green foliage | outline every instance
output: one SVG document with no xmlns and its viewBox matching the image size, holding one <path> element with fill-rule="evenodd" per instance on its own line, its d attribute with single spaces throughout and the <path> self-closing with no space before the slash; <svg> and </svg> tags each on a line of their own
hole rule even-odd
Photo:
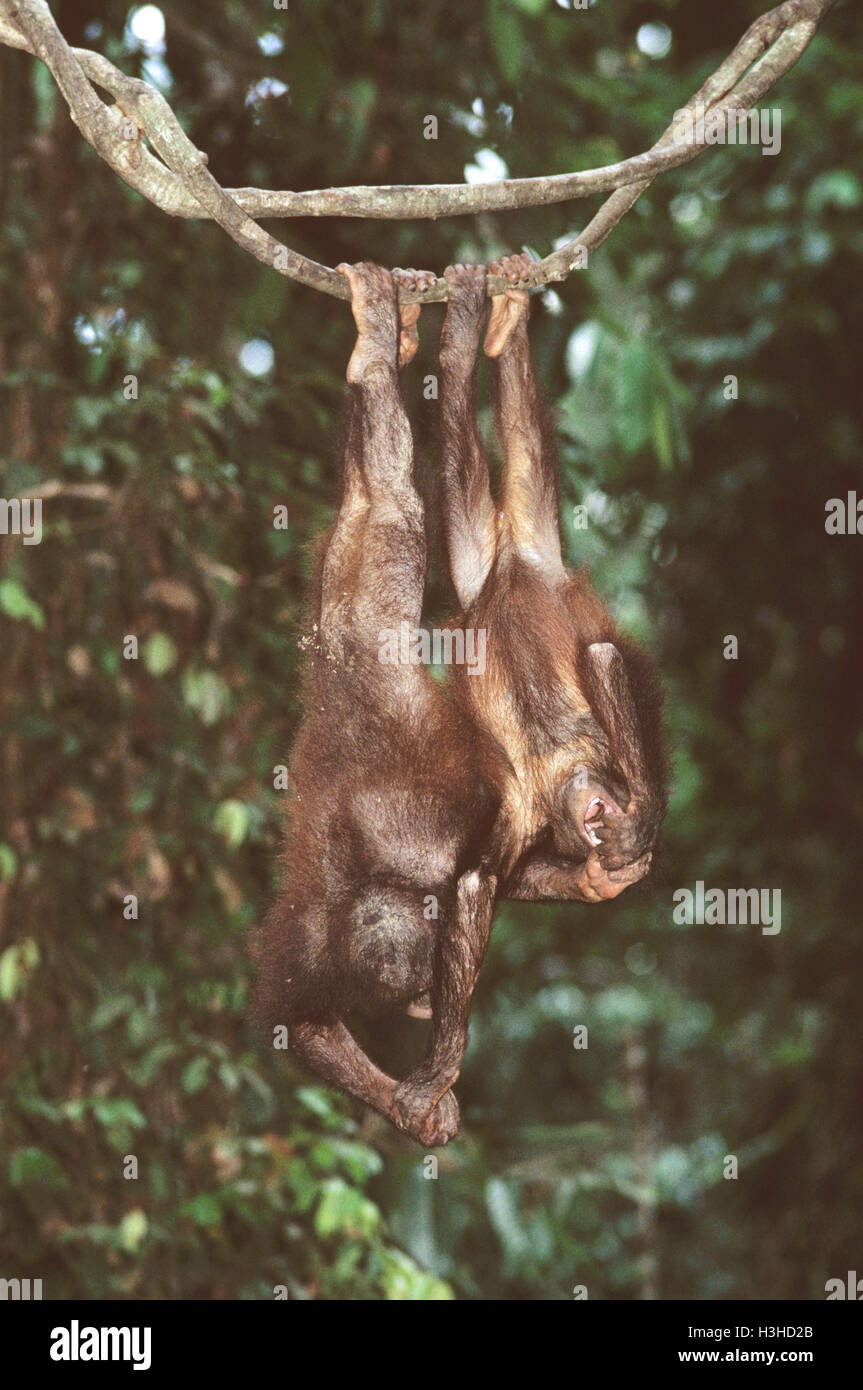
<svg viewBox="0 0 863 1390">
<path fill-rule="evenodd" d="M 0 580 L 0 610 L 12 620 L 29 622 L 34 628 L 41 629 L 45 624 L 45 615 L 38 603 L 34 601 L 19 582 L 13 579 Z"/>
<path fill-rule="evenodd" d="M 593 1297 L 820 1298 L 826 1278 L 859 1266 L 858 929 L 854 908 L 863 720 L 856 638 L 862 599 L 857 537 L 824 537 L 824 500 L 860 486 L 861 148 L 863 96 L 852 7 L 839 7 L 775 96 L 784 113 L 782 157 L 719 149 L 658 180 L 583 271 L 535 302 L 531 326 L 542 379 L 559 412 L 564 535 L 572 563 L 586 561 L 623 624 L 657 649 L 666 675 L 675 782 L 664 859 L 648 885 L 603 908 L 505 906 L 480 980 L 469 1055 L 458 1085 L 465 1130 L 430 1173 L 420 1152 L 334 1094 L 301 1078 L 248 1020 L 249 934 L 273 895 L 283 814 L 272 771 L 287 760 L 298 716 L 298 649 L 313 537 L 333 519 L 350 318 L 344 305 L 275 277 L 206 222 L 171 220 L 133 195 L 83 144 L 40 65 L 0 48 L 0 90 L 14 112 L 0 214 L 0 434 L 4 498 L 51 483 L 39 547 L 1 538 L 2 824 L 0 828 L 0 1236 L 5 1276 L 42 1276 L 46 1298 L 255 1298 L 391 1299 L 565 1299 L 583 1282 Z M 658 7 L 674 38 L 666 59 L 645 57 L 635 39 L 647 12 L 632 0 L 579 12 L 545 0 L 489 0 L 485 6 L 302 6 L 302 24 L 265 6 L 206 8 L 181 0 L 166 9 L 172 104 L 226 187 L 455 181 L 487 149 L 516 177 L 592 166 L 645 149 L 752 20 L 752 5 Z M 327 264 L 364 257 L 436 268 L 530 244 L 541 253 L 586 222 L 594 203 L 411 224 L 318 218 L 281 224 L 286 241 Z M 695 882 L 782 887 L 783 933 L 674 924 L 670 894 Z M 439 312 L 427 309 L 417 370 L 405 376 L 423 464 L 433 419 L 417 385 L 434 368 Z M 144 58 L 120 45 L 129 7 L 105 0 L 94 44 L 135 74 Z M 237 350 L 253 337 L 273 344 L 272 372 L 247 375 Z M 430 579 L 429 614 L 452 608 L 438 565 Z M 284 95 L 250 95 L 251 81 L 284 82 Z M 281 52 L 263 55 L 261 32 L 283 33 Z M 723 660 L 725 634 L 740 638 L 739 660 Z M 439 139 L 422 138 L 427 114 L 438 115 Z M 272 527 L 278 505 L 289 508 L 288 531 Z M 738 1180 L 722 1175 L 727 1154 L 739 1159 Z"/>
<path fill-rule="evenodd" d="M 26 988 L 28 978 L 39 964 L 40 954 L 37 942 L 31 938 L 26 938 L 7 948 L 0 956 L 0 1001 L 11 1001 Z"/>
</svg>

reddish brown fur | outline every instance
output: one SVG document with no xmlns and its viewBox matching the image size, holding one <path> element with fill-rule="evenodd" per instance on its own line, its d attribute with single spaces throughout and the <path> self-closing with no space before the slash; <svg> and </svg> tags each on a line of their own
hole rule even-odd
<svg viewBox="0 0 863 1390">
<path fill-rule="evenodd" d="M 399 390 L 396 362 L 409 356 L 413 342 L 409 318 L 399 326 L 394 283 L 388 271 L 366 264 L 348 269 L 359 336 L 349 367 L 353 396 L 341 512 L 322 549 L 303 693 L 304 716 L 290 766 L 291 803 L 282 888 L 261 933 L 257 1013 L 270 1026 L 287 1025 L 291 1051 L 326 1080 L 367 1102 L 425 1145 L 447 1142 L 458 1129 L 458 1107 L 450 1092 L 466 1042 L 470 995 L 479 965 L 477 942 L 488 935 L 492 905 L 477 872 L 497 809 L 481 778 L 481 741 L 424 666 L 379 661 L 381 630 L 420 620 L 426 563 L 422 505 L 413 485 L 410 433 Z M 380 1071 L 360 1048 L 344 1022 L 351 1010 L 424 1012 L 431 1006 L 433 1033 L 427 1062 L 400 1084 Z"/>
<path fill-rule="evenodd" d="M 505 455 L 500 504 L 492 499 L 485 456 L 475 419 L 474 371 L 485 308 L 485 272 L 483 267 L 452 267 L 445 273 L 450 297 L 441 345 L 443 458 L 446 523 L 452 575 L 464 609 L 459 625 L 486 630 L 487 660 L 485 675 L 454 671 L 457 701 L 478 728 L 491 734 L 503 750 L 497 784 L 503 807 L 495 834 L 495 853 L 504 895 L 578 898 L 592 902 L 613 896 L 647 872 L 665 805 L 665 766 L 660 727 L 661 689 L 648 656 L 619 632 L 608 610 L 593 590 L 585 569 L 573 575 L 564 568 L 560 543 L 555 445 L 545 421 L 531 367 L 526 334 L 527 296 L 516 288 L 527 269 L 524 258 L 512 257 L 493 269 L 509 277 L 514 290 L 494 300 L 485 349 L 496 359 L 497 424 Z M 595 797 L 605 805 L 601 820 L 590 824 L 598 842 L 587 839 L 584 811 Z"/>
<path fill-rule="evenodd" d="M 305 713 L 291 764 L 292 800 L 283 887 L 262 932 L 258 1012 L 271 1025 L 285 1023 L 295 1055 L 329 1081 L 373 1106 L 424 1145 L 444 1143 L 457 1132 L 460 1117 L 452 1091 L 466 1046 L 471 1002 L 498 895 L 602 901 L 645 874 L 664 808 L 664 766 L 659 729 L 660 688 L 647 656 L 619 633 L 584 572 L 568 574 L 560 556 L 554 450 L 543 428 L 524 326 L 526 302 L 516 290 L 494 303 L 487 347 L 498 359 L 498 427 L 506 449 L 501 510 L 496 512 L 475 418 L 473 374 L 484 302 L 484 271 L 457 267 L 446 271 L 450 296 L 442 345 L 445 512 L 453 579 L 466 610 L 460 626 L 486 629 L 486 669 L 480 676 L 455 667 L 453 703 L 422 666 L 380 664 L 380 629 L 419 624 L 426 562 L 422 506 L 413 485 L 410 434 L 398 387 L 397 369 L 415 350 L 415 309 L 397 319 L 394 280 L 379 267 L 346 267 L 359 337 L 347 371 L 354 393 L 341 512 L 322 549 L 303 699 Z M 427 1010 L 433 1019 L 428 1057 L 401 1084 L 387 1076 L 363 1053 L 344 1022 L 351 1010 Z M 501 268 L 517 283 L 520 265 L 516 257 Z M 436 919 L 423 911 L 430 894 L 439 905 Z M 604 796 L 602 818 L 586 813 Z"/>
</svg>

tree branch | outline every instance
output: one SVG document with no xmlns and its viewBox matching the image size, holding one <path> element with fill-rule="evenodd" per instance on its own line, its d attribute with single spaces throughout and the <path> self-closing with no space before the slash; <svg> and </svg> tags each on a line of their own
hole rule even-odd
<svg viewBox="0 0 863 1390">
<path fill-rule="evenodd" d="M 0 42 L 39 57 L 52 73 L 84 138 L 125 182 L 165 212 L 183 218 L 212 218 L 246 251 L 284 275 L 341 299 L 350 298 L 346 280 L 334 271 L 292 251 L 260 228 L 254 218 L 342 216 L 384 219 L 434 218 L 554 204 L 611 190 L 611 194 L 580 235 L 535 265 L 530 282 L 534 286 L 562 280 L 600 245 L 658 174 L 693 160 L 704 147 L 685 137 L 685 120 L 673 122 L 649 151 L 603 168 L 562 175 L 504 180 L 493 184 L 360 187 L 299 192 L 222 188 L 206 168 L 206 157 L 188 139 L 166 100 L 148 83 L 126 76 L 103 56 L 86 49 L 71 49 L 62 37 L 45 0 L 0 0 Z M 802 55 L 834 0 L 787 0 L 753 23 L 728 57 L 683 108 L 707 113 L 748 112 Z M 400 291 L 402 302 L 445 300 L 446 284 L 440 278 L 423 293 Z M 109 108 L 95 92 L 93 83 L 112 95 L 118 105 Z M 488 293 L 500 292 L 506 285 L 500 277 L 488 276 Z"/>
</svg>

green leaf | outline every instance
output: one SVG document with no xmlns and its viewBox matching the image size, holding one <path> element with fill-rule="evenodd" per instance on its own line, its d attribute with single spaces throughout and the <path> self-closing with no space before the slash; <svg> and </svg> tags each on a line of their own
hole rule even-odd
<svg viewBox="0 0 863 1390">
<path fill-rule="evenodd" d="M 11 847 L 4 843 L 0 843 L 0 879 L 6 882 L 10 882 L 14 879 L 17 868 L 17 858 Z"/>
<path fill-rule="evenodd" d="M 674 462 L 674 452 L 672 440 L 672 432 L 667 403 L 659 398 L 654 398 L 652 409 L 652 440 L 655 453 L 662 469 L 666 471 L 672 469 Z"/>
<path fill-rule="evenodd" d="M 333 1179 L 324 1184 L 324 1191 L 315 1216 L 315 1229 L 322 1238 L 339 1233 L 355 1238 L 371 1236 L 377 1229 L 381 1220 L 380 1210 L 363 1193 L 349 1186 L 342 1179 Z"/>
<path fill-rule="evenodd" d="M 133 1209 L 124 1216 L 120 1224 L 119 1233 L 121 1247 L 128 1252 L 133 1254 L 137 1252 L 148 1231 L 148 1222 L 145 1213 L 140 1209 Z"/>
<path fill-rule="evenodd" d="M 211 726 L 231 708 L 231 691 L 226 682 L 215 672 L 211 670 L 185 672 L 182 681 L 183 696 L 187 705 L 198 713 L 205 726 Z"/>
<path fill-rule="evenodd" d="M 120 653 L 113 648 L 104 648 L 99 655 L 99 666 L 104 675 L 113 680 L 116 676 L 120 668 L 122 660 Z"/>
<path fill-rule="evenodd" d="M 179 1049 L 177 1045 L 172 1042 L 163 1040 L 147 1050 L 139 1061 L 127 1063 L 128 1073 L 132 1080 L 139 1086 L 147 1087 L 151 1085 L 164 1063 L 175 1057 Z"/>
<path fill-rule="evenodd" d="M 524 1254 L 528 1248 L 528 1238 L 522 1224 L 518 1207 L 512 1185 L 499 1178 L 491 1178 L 486 1184 L 485 1195 L 486 1205 L 492 1225 L 507 1256 L 514 1258 Z"/>
<path fill-rule="evenodd" d="M 65 448 L 62 452 L 61 457 L 64 465 L 80 467 L 90 476 L 96 476 L 102 472 L 104 463 L 103 456 L 100 450 L 93 446 L 75 446 Z"/>
<path fill-rule="evenodd" d="M 7 578 L 0 581 L 0 610 L 10 618 L 17 621 L 26 621 L 40 631 L 46 625 L 44 612 L 37 602 L 33 600 L 18 581 Z"/>
<path fill-rule="evenodd" d="M 141 785 L 134 789 L 129 799 L 129 809 L 131 814 L 136 815 L 144 814 L 153 808 L 156 798 L 156 792 L 154 787 Z"/>
<path fill-rule="evenodd" d="M 304 1212 L 310 1210 L 318 1194 L 318 1179 L 311 1173 L 307 1164 L 297 1159 L 293 1159 L 286 1166 L 284 1178 L 292 1193 L 297 1210 Z"/>
<path fill-rule="evenodd" d="M 806 194 L 805 205 L 808 211 L 820 212 L 826 207 L 830 206 L 841 209 L 849 209 L 858 207 L 863 199 L 863 187 L 857 174 L 849 170 L 840 169 L 824 172 L 814 179 Z"/>
<path fill-rule="evenodd" d="M 183 1203 L 181 1211 L 198 1224 L 204 1226 L 212 1226 L 220 1224 L 222 1212 L 220 1204 L 216 1197 L 211 1194 L 201 1194 Z"/>
<path fill-rule="evenodd" d="M 135 1000 L 133 996 L 128 994 L 113 995 L 101 1001 L 94 1010 L 90 1020 L 90 1030 L 97 1033 L 110 1026 L 120 1018 L 127 1014 L 135 1005 Z"/>
<path fill-rule="evenodd" d="M 40 130 L 47 132 L 55 118 L 57 99 L 57 90 L 48 72 L 40 63 L 33 67 L 31 78 L 32 88 L 35 100 L 36 116 L 36 124 Z"/>
<path fill-rule="evenodd" d="M 296 1098 L 303 1106 L 319 1118 L 328 1121 L 332 1124 L 339 1123 L 340 1118 L 330 1094 L 322 1089 L 306 1086 L 297 1088 Z"/>
<path fill-rule="evenodd" d="M 97 433 L 105 419 L 113 409 L 113 403 L 108 396 L 78 396 L 74 404 L 74 414 L 83 431 Z"/>
<path fill-rule="evenodd" d="M 637 340 L 626 343 L 620 355 L 617 383 L 617 431 L 619 442 L 627 454 L 635 454 L 646 444 L 650 436 L 651 414 L 651 352 L 643 342 Z"/>
<path fill-rule="evenodd" d="M 142 653 L 145 666 L 148 672 L 155 677 L 160 677 L 166 674 L 175 664 L 177 660 L 177 648 L 171 637 L 164 632 L 156 632 L 149 637 L 144 644 Z"/>
<path fill-rule="evenodd" d="M 98 1097 L 92 1101 L 93 1114 L 99 1123 L 106 1128 L 116 1127 L 129 1130 L 130 1129 L 146 1127 L 147 1121 L 137 1105 L 131 1099 L 123 1098 Z"/>
<path fill-rule="evenodd" d="M 442 1280 L 420 1269 L 414 1261 L 402 1251 L 391 1250 L 384 1252 L 383 1261 L 382 1281 L 385 1298 L 390 1301 L 449 1301 L 455 1298 L 454 1290 Z"/>
<path fill-rule="evenodd" d="M 217 1070 L 219 1079 L 225 1088 L 230 1091 L 237 1091 L 240 1081 L 240 1076 L 238 1070 L 231 1062 L 224 1060 L 219 1063 Z"/>
<path fill-rule="evenodd" d="M 383 1160 L 378 1153 L 364 1144 L 337 1138 L 331 1141 L 331 1146 L 335 1154 L 344 1166 L 350 1178 L 357 1183 L 362 1183 L 381 1172 L 383 1168 Z"/>
<path fill-rule="evenodd" d="M 332 1171 L 337 1166 L 337 1157 L 334 1143 L 325 1139 L 320 1139 L 311 1148 L 308 1156 L 310 1164 L 316 1169 L 325 1172 Z"/>
<path fill-rule="evenodd" d="M 210 1068 L 210 1058 L 203 1056 L 199 1056 L 190 1061 L 183 1070 L 181 1077 L 181 1085 L 183 1090 L 190 1094 L 197 1093 L 205 1086 Z"/>
<path fill-rule="evenodd" d="M 214 827 L 217 833 L 221 834 L 233 849 L 243 843 L 248 830 L 250 817 L 248 809 L 244 803 L 235 799 L 228 799 L 218 806 L 214 819 Z"/>
<path fill-rule="evenodd" d="M 490 43 L 501 74 L 507 82 L 516 83 L 524 68 L 524 54 L 521 24 L 518 14 L 503 0 L 489 0 L 487 11 L 487 25 Z"/>
<path fill-rule="evenodd" d="M 0 957 L 0 1001 L 9 1002 L 21 993 L 29 977 L 38 965 L 40 960 L 39 946 L 31 937 L 23 940 L 7 948 Z"/>
<path fill-rule="evenodd" d="M 362 77 L 349 84 L 346 90 L 346 96 L 350 112 L 350 116 L 346 123 L 345 137 L 343 144 L 345 160 L 349 162 L 354 160 L 360 152 L 367 137 L 369 126 L 377 97 L 377 85 L 368 77 Z"/>
<path fill-rule="evenodd" d="M 69 1182 L 54 1156 L 35 1146 L 28 1146 L 13 1152 L 9 1159 L 9 1181 L 12 1187 L 19 1187 L 30 1182 L 34 1183 L 43 1188 L 61 1189 L 68 1186 Z"/>
</svg>

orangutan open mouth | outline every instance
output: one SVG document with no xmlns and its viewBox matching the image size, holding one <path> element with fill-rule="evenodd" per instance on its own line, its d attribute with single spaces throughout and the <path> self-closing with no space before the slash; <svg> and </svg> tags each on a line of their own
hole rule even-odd
<svg viewBox="0 0 863 1390">
<path fill-rule="evenodd" d="M 602 826 L 606 814 L 618 811 L 618 807 L 611 801 L 602 797 L 596 796 L 589 803 L 585 812 L 583 823 L 584 835 L 593 846 L 599 846 L 600 842 L 597 832 Z"/>
</svg>

